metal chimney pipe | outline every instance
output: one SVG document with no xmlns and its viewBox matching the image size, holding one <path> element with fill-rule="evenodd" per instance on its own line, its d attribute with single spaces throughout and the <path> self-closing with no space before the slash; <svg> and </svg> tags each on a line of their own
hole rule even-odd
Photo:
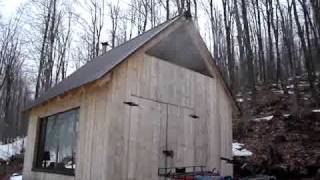
<svg viewBox="0 0 320 180">
<path fill-rule="evenodd" d="M 106 53 L 107 49 L 107 46 L 109 46 L 109 43 L 107 41 L 105 42 L 100 43 L 102 44 L 102 52 L 103 54 Z"/>
</svg>

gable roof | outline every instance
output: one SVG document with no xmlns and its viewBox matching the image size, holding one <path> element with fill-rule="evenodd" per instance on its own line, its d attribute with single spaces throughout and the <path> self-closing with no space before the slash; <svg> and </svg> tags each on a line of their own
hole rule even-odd
<svg viewBox="0 0 320 180">
<path fill-rule="evenodd" d="M 92 82 L 100 78 L 111 70 L 123 61 L 129 56 L 150 40 L 155 36 L 165 29 L 171 24 L 181 17 L 178 16 L 166 22 L 161 24 L 154 28 L 124 43 L 119 46 L 114 48 L 99 56 L 98 56 L 81 67 L 65 79 L 60 82 L 53 87 L 49 89 L 39 97 L 26 106 L 23 111 L 26 111 L 49 100 L 50 99 L 63 94 L 66 92 L 81 86 L 88 83 Z"/>
<path fill-rule="evenodd" d="M 161 24 L 150 30 L 126 42 L 119 46 L 112 49 L 88 62 L 65 79 L 51 88 L 25 107 L 23 111 L 27 111 L 53 98 L 84 85 L 99 79 L 109 72 L 119 64 L 124 61 L 132 54 L 159 34 L 184 16 L 177 16 L 166 22 Z M 226 89 L 231 96 L 231 100 L 236 107 L 237 111 L 239 110 L 238 106 L 234 100 L 230 90 L 227 88 Z M 209 65 L 209 66 L 213 66 L 214 69 L 218 69 L 212 60 Z M 217 70 L 218 78 L 222 77 Z M 226 84 L 222 79 L 224 85 L 227 87 Z M 202 39 L 199 33 L 198 36 Z M 210 57 L 213 60 L 211 55 Z"/>
</svg>

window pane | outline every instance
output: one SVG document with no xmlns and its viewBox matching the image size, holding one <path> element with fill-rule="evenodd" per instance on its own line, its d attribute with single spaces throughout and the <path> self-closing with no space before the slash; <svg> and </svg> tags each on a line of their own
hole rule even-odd
<svg viewBox="0 0 320 180">
<path fill-rule="evenodd" d="M 56 153 L 58 141 L 58 135 L 60 135 L 56 132 L 58 128 L 56 127 L 58 126 L 57 122 L 57 116 L 52 116 L 47 118 L 46 126 L 45 131 L 46 133 L 44 143 L 44 159 L 43 167 L 54 168 L 56 160 Z"/>
<path fill-rule="evenodd" d="M 38 160 L 38 164 L 41 168 L 62 170 L 64 169 L 68 170 L 73 170 L 75 167 L 75 158 L 76 146 L 78 130 L 78 109 L 76 109 L 48 117 L 42 120 L 41 133 L 44 138 L 39 138 L 44 140 L 41 142 L 38 150 L 39 152 Z M 41 148 L 41 143 L 42 145 L 43 148 Z"/>
<path fill-rule="evenodd" d="M 75 133 L 76 121 L 73 120 L 76 118 L 75 113 L 63 113 L 59 118 L 60 123 L 61 121 L 61 126 L 59 130 L 59 135 L 60 133 L 59 140 L 59 148 L 60 148 L 58 152 L 58 161 L 57 161 L 59 168 L 64 168 L 73 169 L 74 167 L 74 146 L 74 141 L 76 138 L 76 131 Z"/>
</svg>

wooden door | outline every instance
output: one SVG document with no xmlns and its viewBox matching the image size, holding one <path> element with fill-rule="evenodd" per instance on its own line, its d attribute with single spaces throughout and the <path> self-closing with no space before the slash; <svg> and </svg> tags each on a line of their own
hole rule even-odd
<svg viewBox="0 0 320 180">
<path fill-rule="evenodd" d="M 180 106 L 168 104 L 163 102 L 159 103 L 154 100 L 133 97 L 133 100 L 136 106 L 131 106 L 130 114 L 130 118 L 128 158 L 128 179 L 130 180 L 165 179 L 158 177 L 158 168 L 183 167 L 205 165 L 205 158 L 200 158 L 205 156 L 202 136 L 199 135 L 199 127 L 202 126 L 201 122 L 198 117 L 192 117 L 194 115 L 194 110 Z M 174 153 L 170 155 L 164 153 L 165 151 Z"/>
<path fill-rule="evenodd" d="M 167 158 L 168 163 L 168 167 L 182 167 L 199 165 L 201 164 L 197 164 L 197 160 L 195 156 L 197 150 L 196 147 L 196 143 L 195 130 L 194 126 L 196 119 L 191 117 L 194 113 L 194 111 L 190 109 L 178 106 L 168 105 L 167 136 L 167 144 L 168 150 L 173 151 L 173 155 L 171 158 Z"/>
<path fill-rule="evenodd" d="M 159 179 L 158 174 L 158 168 L 164 166 L 165 160 L 163 157 L 162 151 L 165 147 L 165 141 L 166 135 L 165 131 L 166 127 L 167 109 L 166 105 L 152 101 L 135 97 L 132 97 L 134 102 L 138 106 L 131 106 L 130 114 L 130 118 L 128 158 L 128 179 L 133 180 L 140 180 Z"/>
</svg>

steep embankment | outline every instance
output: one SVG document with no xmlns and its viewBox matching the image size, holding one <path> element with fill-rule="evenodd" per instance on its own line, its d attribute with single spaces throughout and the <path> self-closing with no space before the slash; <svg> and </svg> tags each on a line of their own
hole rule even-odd
<svg viewBox="0 0 320 180">
<path fill-rule="evenodd" d="M 257 87 L 257 92 L 254 96 L 249 91 L 245 94 L 238 94 L 237 99 L 241 106 L 244 114 L 239 120 L 235 120 L 234 125 L 234 137 L 235 141 L 245 144 L 245 148 L 249 149 L 254 154 L 248 158 L 251 169 L 259 173 L 275 175 L 280 179 L 299 179 L 307 177 L 316 177 L 320 172 L 320 109 L 315 98 L 313 98 L 308 84 L 303 78 L 299 78 L 298 85 L 296 89 L 292 82 L 284 88 L 279 88 L 274 84 L 266 86 L 261 86 Z"/>
</svg>

